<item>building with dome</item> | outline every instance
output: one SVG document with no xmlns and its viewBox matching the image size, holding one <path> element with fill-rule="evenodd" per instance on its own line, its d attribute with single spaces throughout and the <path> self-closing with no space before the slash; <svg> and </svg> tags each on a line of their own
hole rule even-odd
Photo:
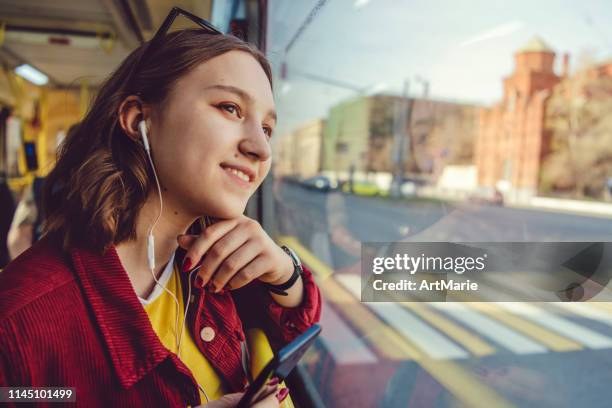
<svg viewBox="0 0 612 408">
<path fill-rule="evenodd" d="M 540 167 L 542 159 L 546 153 L 549 136 L 544 127 L 546 101 L 552 90 L 568 73 L 568 54 L 563 55 L 563 67 L 561 75 L 557 75 L 554 70 L 556 54 L 550 46 L 541 38 L 535 37 L 515 53 L 514 71 L 503 80 L 503 97 L 500 102 L 489 108 L 481 108 L 479 116 L 479 122 L 475 148 L 475 163 L 477 167 L 479 185 L 500 190 L 511 200 L 516 201 L 529 198 L 537 193 Z"/>
</svg>

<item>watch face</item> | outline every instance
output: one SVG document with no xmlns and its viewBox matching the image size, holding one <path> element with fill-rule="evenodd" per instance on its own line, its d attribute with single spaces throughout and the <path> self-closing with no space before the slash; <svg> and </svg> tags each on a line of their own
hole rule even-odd
<svg viewBox="0 0 612 408">
<path fill-rule="evenodd" d="M 290 248 L 286 246 L 283 246 L 283 248 L 290 256 L 293 260 L 296 265 L 300 267 L 301 267 L 301 262 L 299 258 L 295 252 Z"/>
</svg>

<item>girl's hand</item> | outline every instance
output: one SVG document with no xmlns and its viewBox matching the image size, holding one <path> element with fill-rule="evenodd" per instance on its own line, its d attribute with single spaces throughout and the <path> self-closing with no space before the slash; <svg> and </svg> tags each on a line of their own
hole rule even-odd
<svg viewBox="0 0 612 408">
<path fill-rule="evenodd" d="M 202 287 L 209 283 L 212 290 L 218 292 L 222 289 L 237 289 L 247 284 L 254 279 L 273 284 L 279 284 L 288 280 L 292 274 L 294 268 L 291 258 L 271 239 L 258 222 L 245 216 L 241 216 L 235 219 L 221 220 L 206 228 L 201 235 L 179 235 L 177 239 L 180 246 L 187 250 L 182 267 L 183 272 L 190 271 L 206 255 L 201 265 L 196 283 Z"/>
</svg>

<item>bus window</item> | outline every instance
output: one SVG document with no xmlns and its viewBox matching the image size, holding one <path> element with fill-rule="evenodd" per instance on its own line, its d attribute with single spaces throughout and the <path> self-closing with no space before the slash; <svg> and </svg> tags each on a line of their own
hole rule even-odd
<svg viewBox="0 0 612 408">
<path fill-rule="evenodd" d="M 478 302 L 361 302 L 363 245 L 374 242 L 450 242 L 523 243 L 587 241 L 606 242 L 612 238 L 612 111 L 611 8 L 598 0 L 573 3 L 545 2 L 324 0 L 294 2 L 268 1 L 267 54 L 274 65 L 275 95 L 280 118 L 274 142 L 273 201 L 275 227 L 280 241 L 294 247 L 316 274 L 324 296 L 321 340 L 302 365 L 321 403 L 331 407 L 562 406 L 596 405 L 612 396 L 605 383 L 607 359 L 612 351 L 612 310 L 606 301 L 577 304 L 518 301 L 514 303 Z M 609 272 L 598 299 L 609 295 Z"/>
</svg>

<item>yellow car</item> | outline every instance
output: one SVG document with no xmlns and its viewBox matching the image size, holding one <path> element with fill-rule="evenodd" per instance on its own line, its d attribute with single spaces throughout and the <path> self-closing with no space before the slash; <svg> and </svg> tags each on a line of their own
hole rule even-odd
<svg viewBox="0 0 612 408">
<path fill-rule="evenodd" d="M 363 196 L 388 196 L 388 191 L 380 189 L 375 183 L 366 181 L 364 182 L 353 182 L 353 194 Z M 350 183 L 346 182 L 341 189 L 345 192 L 350 193 Z"/>
</svg>

